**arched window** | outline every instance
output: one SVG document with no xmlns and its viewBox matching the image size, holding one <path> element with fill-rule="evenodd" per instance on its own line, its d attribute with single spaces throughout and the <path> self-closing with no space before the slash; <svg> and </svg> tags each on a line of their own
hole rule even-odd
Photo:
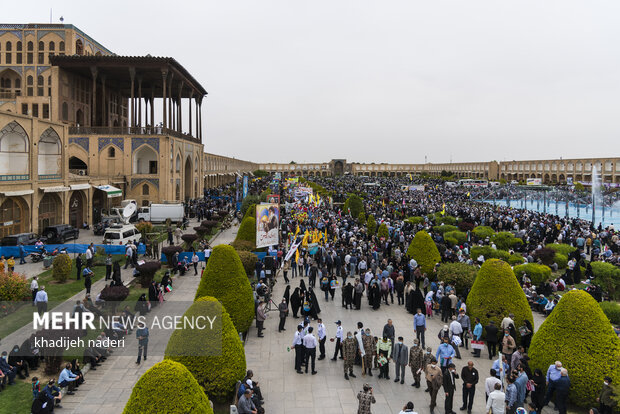
<svg viewBox="0 0 620 414">
<path fill-rule="evenodd" d="M 60 175 L 61 167 L 61 144 L 60 139 L 56 131 L 50 127 L 42 134 L 38 144 L 38 172 L 39 176 L 44 175 Z"/>
<path fill-rule="evenodd" d="M 32 96 L 34 95 L 33 90 L 34 79 L 33 76 L 29 75 L 27 78 L 27 96 Z"/>
<path fill-rule="evenodd" d="M 112 146 L 108 148 L 108 158 L 115 158 L 115 148 Z"/>
<path fill-rule="evenodd" d="M 43 51 L 44 49 L 44 43 L 43 41 L 39 41 L 38 46 L 39 51 Z"/>
<path fill-rule="evenodd" d="M 33 51 L 34 47 L 34 45 L 32 41 L 29 41 L 27 44 L 27 50 L 29 51 Z"/>
<path fill-rule="evenodd" d="M 23 51 L 22 50 L 22 42 L 20 41 L 19 40 L 16 44 L 16 50 L 19 52 Z"/>
<path fill-rule="evenodd" d="M 15 81 L 14 86 L 15 84 L 15 89 L 21 89 L 21 80 L 20 78 L 16 78 Z"/>
<path fill-rule="evenodd" d="M 66 42 L 63 41 L 59 42 L 59 50 L 60 52 L 64 52 L 65 50 L 65 43 Z"/>
<path fill-rule="evenodd" d="M 28 159 L 29 141 L 28 136 L 25 131 L 17 122 L 13 121 L 0 130 L 0 175 L 28 174 Z"/>
<path fill-rule="evenodd" d="M 83 55 L 84 54 L 84 50 L 82 41 L 79 38 L 77 41 L 76 39 L 75 50 L 75 54 L 79 55 Z"/>
<path fill-rule="evenodd" d="M 156 152 L 148 145 L 144 145 L 134 152 L 133 161 L 133 174 L 158 174 L 158 156 Z"/>
<path fill-rule="evenodd" d="M 195 169 L 194 170 L 197 174 L 198 170 L 198 159 L 196 156 L 194 164 Z"/>
<path fill-rule="evenodd" d="M 51 41 L 49 44 L 49 51 L 51 52 L 55 51 L 55 42 Z"/>
<path fill-rule="evenodd" d="M 149 195 L 149 186 L 148 184 L 144 184 L 142 187 L 142 195 Z"/>
<path fill-rule="evenodd" d="M 39 75 L 37 78 L 37 96 L 43 96 L 44 94 L 44 87 L 43 89 L 44 84 L 44 80 L 43 76 Z"/>
<path fill-rule="evenodd" d="M 177 155 L 176 161 L 175 164 L 175 169 L 177 173 L 179 173 L 181 168 L 181 159 L 180 155 Z"/>
<path fill-rule="evenodd" d="M 6 51 L 8 52 L 12 51 L 12 42 L 8 41 L 6 43 Z"/>
</svg>

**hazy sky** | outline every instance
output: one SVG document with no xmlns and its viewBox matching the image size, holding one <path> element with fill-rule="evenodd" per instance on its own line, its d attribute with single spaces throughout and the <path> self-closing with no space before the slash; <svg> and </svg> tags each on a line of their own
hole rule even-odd
<svg viewBox="0 0 620 414">
<path fill-rule="evenodd" d="M 49 22 L 49 7 L 53 7 L 54 23 L 62 16 L 117 54 L 171 56 L 184 65 L 209 92 L 203 120 L 205 151 L 261 162 L 326 161 L 335 158 L 364 162 L 423 162 L 426 154 L 429 162 L 616 156 L 620 156 L 620 4 L 617 0 L 449 1 L 229 0 L 184 1 L 134 0 L 95 2 L 81 1 L 42 1 L 11 8 L 2 17 L 3 22 Z"/>
</svg>

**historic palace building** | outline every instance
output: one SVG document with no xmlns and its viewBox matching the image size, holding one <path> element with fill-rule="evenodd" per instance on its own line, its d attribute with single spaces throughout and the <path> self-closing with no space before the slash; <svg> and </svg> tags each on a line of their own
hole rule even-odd
<svg viewBox="0 0 620 414">
<path fill-rule="evenodd" d="M 421 164 L 349 163 L 342 159 L 333 160 L 325 163 L 305 163 L 301 164 L 293 163 L 263 163 L 259 165 L 260 169 L 273 173 L 278 172 L 286 176 L 293 175 L 300 176 L 326 176 L 348 174 L 373 177 L 380 176 L 404 176 L 408 174 L 438 176 L 443 172 L 453 173 L 456 177 L 461 178 L 485 179 L 489 180 L 524 181 L 529 178 L 540 178 L 546 184 L 562 184 L 568 181 L 590 183 L 592 179 L 593 166 L 602 178 L 603 183 L 612 184 L 620 184 L 620 158 L 585 158 L 577 159 L 536 160 L 498 162 L 432 163 Z"/>
<path fill-rule="evenodd" d="M 83 223 L 96 223 L 104 213 L 123 199 L 134 199 L 139 206 L 153 202 L 182 201 L 202 196 L 204 189 L 236 180 L 236 176 L 257 169 L 256 164 L 204 153 L 202 130 L 202 105 L 207 93 L 203 86 L 173 58 L 142 56 L 117 56 L 74 26 L 63 24 L 0 24 L 0 236 L 30 231 L 39 232 L 48 225 L 67 223 L 79 227 Z"/>
</svg>

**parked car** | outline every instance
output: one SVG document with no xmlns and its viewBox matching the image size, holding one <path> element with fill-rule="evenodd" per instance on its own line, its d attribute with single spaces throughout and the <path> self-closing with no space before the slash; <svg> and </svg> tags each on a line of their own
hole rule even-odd
<svg viewBox="0 0 620 414">
<path fill-rule="evenodd" d="M 35 233 L 21 233 L 4 237 L 0 242 L 0 246 L 18 246 L 21 242 L 25 245 L 34 245 L 39 238 Z"/>
<path fill-rule="evenodd" d="M 73 239 L 77 239 L 79 236 L 79 229 L 67 224 L 62 224 L 58 225 L 50 226 L 44 229 L 42 234 L 47 238 L 47 244 L 59 243 L 63 243 L 68 240 Z"/>
</svg>

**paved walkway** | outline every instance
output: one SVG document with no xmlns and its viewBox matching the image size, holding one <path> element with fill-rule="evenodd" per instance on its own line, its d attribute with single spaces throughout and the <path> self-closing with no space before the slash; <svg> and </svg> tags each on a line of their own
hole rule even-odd
<svg viewBox="0 0 620 414">
<path fill-rule="evenodd" d="M 250 331 L 245 348 L 248 369 L 252 369 L 263 393 L 266 412 L 272 414 L 298 412 L 323 414 L 356 413 L 358 404 L 356 396 L 366 382 L 373 386 L 377 402 L 372 408 L 372 413 L 398 413 L 408 401 L 414 401 L 416 413 L 429 414 L 430 398 L 424 387 L 417 389 L 411 386 L 413 379 L 410 370 L 407 366 L 405 384 L 394 383 L 394 365 L 390 364 L 390 380 L 378 379 L 378 371 L 373 371 L 374 377 L 362 377 L 360 367 L 355 366 L 354 371 L 357 377 L 348 381 L 343 378 L 343 361 L 331 362 L 335 345 L 327 340 L 327 359 L 316 362 L 317 375 L 299 375 L 294 370 L 294 350 L 289 351 L 297 324 L 302 320 L 288 317 L 285 332 L 278 333 L 278 312 L 270 312 L 265 323 L 264 338 L 258 338 L 254 326 Z M 319 291 L 321 314 L 330 338 L 335 335 L 336 328 L 335 321 L 340 319 L 345 332 L 355 330 L 358 321 L 363 322 L 365 327 L 369 327 L 374 335 L 380 336 L 388 318 L 392 318 L 396 331 L 396 337 L 403 336 L 408 347 L 413 343 L 413 316 L 407 313 L 403 306 L 394 305 L 384 306 L 373 312 L 364 296 L 361 311 L 342 309 L 340 292 L 336 293 L 336 300 L 325 303 L 322 292 Z M 481 378 L 476 390 L 473 413 L 485 413 L 484 379 L 489 376 L 491 365 L 487 352 L 483 351 L 482 358 L 471 358 L 470 350 L 460 349 L 463 359 L 455 361 L 458 374 L 469 359 L 473 360 Z M 432 346 L 434 354 L 439 343 L 437 335 L 443 324 L 438 316 L 428 320 L 427 346 Z M 462 403 L 462 382 L 458 379 L 453 408 L 457 413 Z M 282 278 L 278 277 L 273 296 L 275 302 L 279 303 L 285 288 Z M 438 407 L 434 413 L 444 413 L 444 397 L 440 391 L 437 399 Z M 291 280 L 291 291 L 299 285 L 299 277 Z M 542 322 L 540 315 L 534 314 L 535 326 L 539 327 Z M 554 413 L 553 409 L 545 408 L 544 413 Z M 316 328 L 316 321 L 312 325 Z"/>
<path fill-rule="evenodd" d="M 138 347 L 134 332 L 126 337 L 126 349 L 135 350 L 135 353 L 130 351 L 127 355 L 119 355 L 113 354 L 95 371 L 89 371 L 85 376 L 86 381 L 73 396 L 68 396 L 63 399 L 63 413 L 71 413 L 106 414 L 122 412 L 131 394 L 133 387 L 143 373 L 156 363 L 161 361 L 172 330 L 165 330 L 156 335 L 151 332 L 149 343 L 149 358 L 139 366 L 135 364 Z M 175 314 L 179 314 L 179 306 L 185 306 L 185 311 L 193 301 L 196 290 L 200 281 L 200 276 L 194 276 L 191 270 L 186 276 L 179 276 L 174 281 L 173 292 L 166 294 L 166 300 L 175 304 Z M 231 243 L 236 236 L 237 230 L 236 226 L 223 231 L 210 243 L 214 245 Z M 171 303 L 164 303 L 151 311 L 148 316 L 149 319 L 156 315 L 161 316 L 168 314 Z M 165 384 L 162 384 L 162 393 L 166 392 Z"/>
</svg>

